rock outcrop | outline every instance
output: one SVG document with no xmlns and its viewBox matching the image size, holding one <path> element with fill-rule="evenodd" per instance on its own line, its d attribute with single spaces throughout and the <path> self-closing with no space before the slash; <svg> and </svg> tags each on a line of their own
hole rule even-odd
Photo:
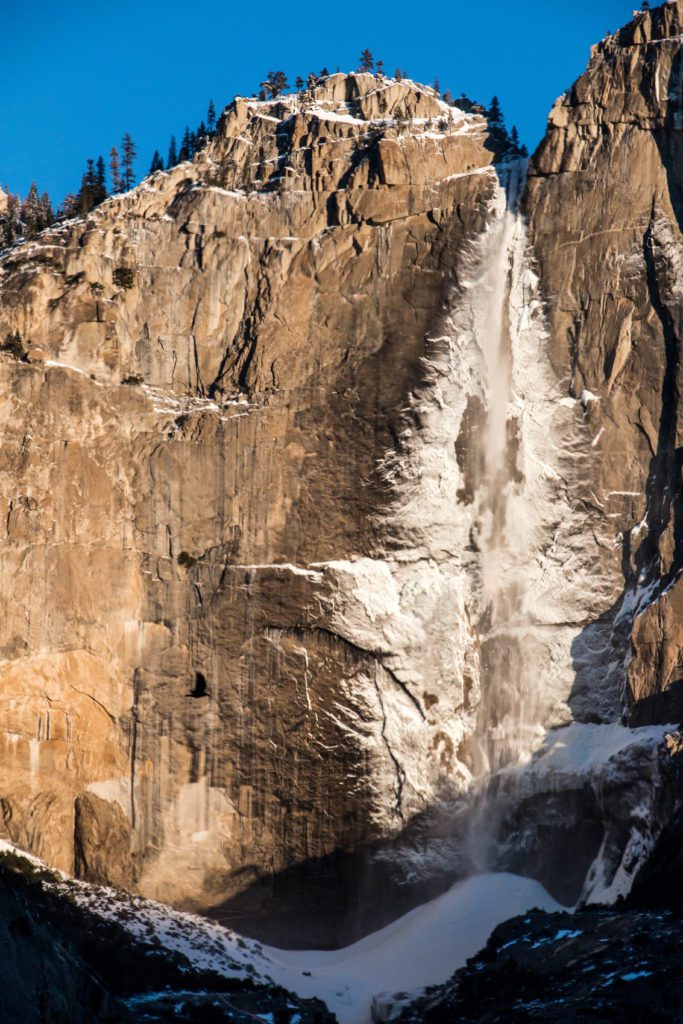
<svg viewBox="0 0 683 1024">
<path fill-rule="evenodd" d="M 303 1024 L 333 1024 L 334 1018 L 318 999 L 301 999 L 251 970 L 234 967 L 221 976 L 204 947 L 203 957 L 193 955 L 191 942 L 183 952 L 166 948 L 160 951 L 160 941 L 152 925 L 137 931 L 132 906 L 110 907 L 103 913 L 97 904 L 99 890 L 64 888 L 64 881 L 37 863 L 4 848 L 0 852 L 0 1013 L 4 1021 L 28 1024 L 133 1024 L 178 1021 L 211 1021 L 217 1024 L 245 1024 L 264 1017 L 288 1022 L 295 1018 Z M 161 929 L 165 924 L 178 931 L 179 924 L 161 920 L 157 922 Z"/>
<path fill-rule="evenodd" d="M 677 1024 L 683 1011 L 683 990 L 680 979 L 680 945 L 676 940 L 681 924 L 680 912 L 633 909 L 589 908 L 574 914 L 546 914 L 536 911 L 506 923 L 495 930 L 484 950 L 444 986 L 436 986 L 411 1001 L 407 994 L 388 1003 L 393 1019 L 403 1024 L 450 1024 L 455 1020 L 464 1024 L 526 1024 L 531 1021 L 571 1024 L 577 1020 L 619 1021 L 629 1024 L 650 1020 L 663 1024 Z"/>
</svg>

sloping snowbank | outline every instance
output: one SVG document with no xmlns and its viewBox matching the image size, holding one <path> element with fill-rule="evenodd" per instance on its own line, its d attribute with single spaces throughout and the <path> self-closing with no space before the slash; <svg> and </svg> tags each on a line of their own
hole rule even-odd
<svg viewBox="0 0 683 1024">
<path fill-rule="evenodd" d="M 344 949 L 333 951 L 284 951 L 263 947 L 264 956 L 272 960 L 271 977 L 284 987 L 304 997 L 319 996 L 337 1016 L 340 1024 L 370 1024 L 372 998 L 379 993 L 406 992 L 445 981 L 483 947 L 494 928 L 503 921 L 536 907 L 550 912 L 563 909 L 539 883 L 511 874 L 500 873 L 478 875 L 456 884 L 445 894 L 415 909 L 381 930 Z"/>
</svg>

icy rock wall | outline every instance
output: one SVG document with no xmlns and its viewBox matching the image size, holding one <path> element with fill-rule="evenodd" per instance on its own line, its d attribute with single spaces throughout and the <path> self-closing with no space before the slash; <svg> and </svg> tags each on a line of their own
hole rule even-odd
<svg viewBox="0 0 683 1024">
<path fill-rule="evenodd" d="M 595 554 L 596 536 L 587 528 L 586 510 L 569 503 L 568 482 L 588 473 L 594 447 L 589 414 L 593 397 L 586 392 L 573 399 L 550 365 L 547 321 L 526 224 L 516 205 L 524 186 L 524 167 L 512 166 L 497 184 L 490 204 L 488 226 L 463 257 L 441 331 L 431 339 L 425 386 L 415 397 L 398 455 L 388 458 L 385 469 L 397 496 L 389 527 L 401 538 L 401 559 L 386 564 L 398 582 L 406 564 L 438 566 L 437 580 L 449 580 L 470 629 L 456 632 L 448 616 L 455 607 L 442 604 L 447 589 L 436 587 L 441 622 L 450 630 L 453 674 L 468 679 L 472 701 L 468 715 L 457 715 L 464 738 L 458 751 L 471 783 L 468 798 L 434 813 L 432 834 L 426 828 L 419 856 L 403 849 L 399 855 L 409 878 L 442 872 L 509 868 L 538 877 L 572 903 L 583 887 L 586 894 L 622 892 L 648 848 L 661 816 L 658 804 L 659 757 L 649 735 L 651 758 L 630 756 L 639 749 L 637 736 L 619 764 L 598 769 L 575 759 L 558 774 L 537 771 L 556 735 L 558 748 L 573 734 L 557 727 L 571 723 L 576 675 L 575 653 L 585 626 L 611 582 Z M 595 696 L 594 713 L 598 719 L 620 720 L 624 661 Z M 580 836 L 574 872 L 564 871 L 558 851 L 565 838 L 564 819 Z M 419 651 L 426 664 L 438 663 L 430 641 Z M 421 678 L 422 664 L 412 657 L 413 680 Z M 620 726 L 607 724 L 584 727 L 608 732 Z M 606 654 L 600 646 L 593 652 L 597 666 Z M 442 783 L 442 798 L 455 791 Z M 406 668 L 405 648 L 398 666 Z M 644 824 L 651 809 L 652 829 Z M 544 847 L 542 836 L 554 836 Z"/>
<path fill-rule="evenodd" d="M 547 362 L 543 310 L 524 223 L 515 206 L 524 178 L 524 168 L 515 166 L 495 186 L 488 227 L 463 258 L 441 330 L 429 340 L 426 381 L 412 403 L 401 438 L 401 451 L 387 458 L 385 472 L 397 496 L 387 524 L 403 545 L 388 564 L 401 598 L 396 610 L 414 620 L 429 593 L 438 612 L 425 644 L 420 633 L 394 654 L 394 667 L 409 688 L 429 671 L 443 681 L 463 679 L 470 692 L 469 715 L 463 718 L 463 762 L 471 775 L 480 775 L 530 754 L 549 726 L 569 719 L 568 699 L 573 681 L 571 648 L 585 612 L 588 566 L 581 556 L 580 517 L 565 501 L 562 483 L 563 462 L 579 459 L 573 404 L 564 398 Z M 419 568 L 424 586 L 419 590 L 404 583 Z"/>
</svg>

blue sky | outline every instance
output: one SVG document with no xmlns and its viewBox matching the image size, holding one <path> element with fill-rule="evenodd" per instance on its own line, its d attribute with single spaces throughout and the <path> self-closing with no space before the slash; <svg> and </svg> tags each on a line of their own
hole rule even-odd
<svg viewBox="0 0 683 1024">
<path fill-rule="evenodd" d="M 418 81 L 438 81 L 457 95 L 463 91 L 483 103 L 498 93 L 509 124 L 517 123 L 522 138 L 532 149 L 541 137 L 552 102 L 585 68 L 591 44 L 630 19 L 633 3 L 626 0 L 487 0 L 483 3 L 454 0 L 429 5 L 381 0 L 364 3 L 259 0 L 248 4 L 214 0 L 119 0 L 115 3 L 42 0 L 2 0 L 0 76 L 0 182 L 24 194 L 33 179 L 57 201 L 69 190 L 77 190 L 86 158 L 106 155 L 128 130 L 138 145 L 137 176 L 144 177 L 156 146 L 165 157 L 171 132 L 179 136 L 187 123 L 196 127 L 212 97 L 219 111 L 237 93 L 251 95 L 268 70 L 283 68 L 292 79 L 326 65 L 330 70 L 354 68 L 364 46 L 383 59 L 389 72 L 399 65 Z"/>
</svg>

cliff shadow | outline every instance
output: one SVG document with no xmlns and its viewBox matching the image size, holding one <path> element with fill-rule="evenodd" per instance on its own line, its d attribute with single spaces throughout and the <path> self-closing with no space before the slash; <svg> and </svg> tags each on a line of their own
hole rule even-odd
<svg viewBox="0 0 683 1024">
<path fill-rule="evenodd" d="M 428 810 L 414 819 L 392 840 L 380 840 L 347 850 L 337 849 L 326 856 L 310 858 L 273 874 L 253 868 L 258 877 L 238 893 L 204 912 L 204 916 L 249 937 L 281 948 L 304 949 L 330 949 L 343 948 L 384 927 L 416 907 L 436 898 L 469 872 L 454 857 L 452 867 L 436 871 L 427 878 L 410 880 L 406 875 L 405 852 L 419 850 L 428 840 L 433 825 L 432 812 Z M 404 856 L 392 857 L 401 847 Z"/>
</svg>

